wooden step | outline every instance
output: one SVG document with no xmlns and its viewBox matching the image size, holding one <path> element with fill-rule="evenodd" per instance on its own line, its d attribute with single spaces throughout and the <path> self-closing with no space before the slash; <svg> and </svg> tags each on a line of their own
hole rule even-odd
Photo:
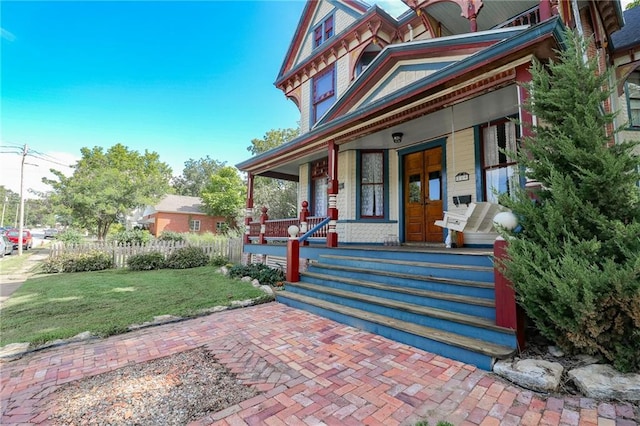
<svg viewBox="0 0 640 426">
<path fill-rule="evenodd" d="M 495 331 L 500 333 L 513 334 L 513 330 L 496 325 L 494 321 L 475 316 L 458 313 L 435 308 L 408 303 L 380 297 L 368 295 L 364 295 L 354 292 L 348 291 L 301 282 L 295 283 L 286 283 L 284 287 L 289 286 L 304 288 L 309 290 L 344 298 L 348 298 L 395 309 L 416 314 L 444 320 L 455 323 L 465 324 L 484 329 Z"/>
<path fill-rule="evenodd" d="M 379 290 L 383 290 L 421 297 L 444 300 L 454 302 L 489 307 L 495 307 L 495 302 L 491 299 L 475 297 L 418 289 L 409 287 L 384 284 L 338 276 L 322 274 L 311 272 L 305 272 L 301 274 L 302 280 L 306 276 L 326 281 L 334 281 L 361 287 L 366 287 Z M 407 275 L 407 278 L 413 279 L 416 277 Z M 288 285 L 297 285 L 301 283 L 292 284 L 288 282 Z M 405 274 L 396 274 L 400 276 Z M 365 271 L 369 274 L 371 272 Z"/>
<path fill-rule="evenodd" d="M 510 357 L 515 351 L 515 349 L 472 338 L 461 336 L 457 334 L 433 328 L 419 325 L 399 320 L 353 308 L 286 291 L 277 292 L 276 297 L 279 299 L 290 299 L 302 303 L 342 314 L 350 317 L 377 324 L 397 330 L 401 332 L 405 332 L 431 340 L 488 356 L 495 359 L 500 359 Z"/>
<path fill-rule="evenodd" d="M 457 285 L 467 287 L 474 287 L 488 289 L 494 289 L 494 283 L 490 282 L 458 279 L 433 276 L 426 276 L 400 273 L 391 271 L 377 270 L 368 269 L 322 263 L 314 263 L 309 266 L 319 268 L 335 270 L 341 270 L 350 272 L 363 273 L 370 275 L 386 276 L 419 281 L 426 281 L 435 282 L 452 285 Z"/>
<path fill-rule="evenodd" d="M 477 266 L 463 265 L 439 263 L 416 261 L 410 261 L 389 259 L 365 257 L 360 257 L 336 255 L 320 255 L 320 259 L 331 259 L 366 262 L 372 262 L 406 266 L 412 266 L 424 268 L 451 269 L 468 271 L 489 272 L 494 272 L 494 267 Z"/>
</svg>

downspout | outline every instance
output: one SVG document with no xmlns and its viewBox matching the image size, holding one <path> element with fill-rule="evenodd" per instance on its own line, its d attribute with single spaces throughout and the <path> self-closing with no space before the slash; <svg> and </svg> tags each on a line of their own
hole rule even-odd
<svg viewBox="0 0 640 426">
<path fill-rule="evenodd" d="M 578 3 L 578 0 L 572 0 L 572 9 L 576 26 L 576 28 L 581 39 L 583 39 L 584 35 L 581 21 Z M 583 58 L 584 64 L 588 62 L 587 52 L 585 50 L 583 53 Z"/>
</svg>

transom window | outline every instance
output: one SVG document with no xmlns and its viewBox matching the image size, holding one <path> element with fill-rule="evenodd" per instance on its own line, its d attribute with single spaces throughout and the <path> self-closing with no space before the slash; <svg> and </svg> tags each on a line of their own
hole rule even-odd
<svg viewBox="0 0 640 426">
<path fill-rule="evenodd" d="M 329 109 L 334 103 L 336 98 L 335 93 L 335 74 L 333 65 L 313 78 L 313 123 L 316 123 Z"/>
<path fill-rule="evenodd" d="M 626 81 L 625 88 L 628 106 L 629 127 L 640 128 L 640 70 L 634 70 L 629 76 Z"/>
<path fill-rule="evenodd" d="M 315 28 L 313 34 L 314 36 L 313 43 L 315 49 L 334 35 L 333 14 L 327 18 Z"/>
<path fill-rule="evenodd" d="M 200 231 L 201 220 L 190 220 L 189 223 L 189 230 L 192 231 L 196 231 L 194 232 Z"/>
<path fill-rule="evenodd" d="M 518 168 L 514 158 L 511 158 L 508 153 L 517 151 L 517 129 L 515 123 L 505 120 L 496 123 L 492 123 L 482 128 L 483 154 L 483 166 L 485 199 L 490 202 L 494 203 L 498 203 L 498 195 L 504 193 L 511 194 L 514 189 L 520 185 L 519 181 Z"/>
<path fill-rule="evenodd" d="M 383 218 L 385 213 L 385 203 L 384 178 L 385 174 L 384 165 L 384 155 L 383 151 L 363 151 L 360 155 L 360 218 Z"/>
</svg>

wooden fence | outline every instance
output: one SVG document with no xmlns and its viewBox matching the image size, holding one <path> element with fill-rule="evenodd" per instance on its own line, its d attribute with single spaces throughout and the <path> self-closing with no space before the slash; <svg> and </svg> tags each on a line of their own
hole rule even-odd
<svg viewBox="0 0 640 426">
<path fill-rule="evenodd" d="M 113 258 L 115 267 L 121 268 L 127 266 L 127 260 L 130 256 L 145 253 L 154 252 L 158 252 L 162 253 L 166 256 L 176 249 L 188 246 L 194 246 L 199 247 L 211 258 L 218 255 L 225 256 L 231 263 L 240 263 L 242 256 L 242 238 L 231 238 L 227 239 L 219 239 L 212 242 L 200 243 L 194 243 L 167 241 L 154 241 L 147 243 L 120 244 L 113 242 L 86 242 L 75 244 L 71 244 L 60 242 L 51 243 L 49 257 L 51 258 L 59 256 L 66 253 L 88 253 L 94 251 L 104 252 L 110 254 Z"/>
</svg>

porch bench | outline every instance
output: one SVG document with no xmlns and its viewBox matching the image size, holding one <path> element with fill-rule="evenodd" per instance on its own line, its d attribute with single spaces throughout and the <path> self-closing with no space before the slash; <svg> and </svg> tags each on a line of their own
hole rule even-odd
<svg viewBox="0 0 640 426">
<path fill-rule="evenodd" d="M 509 210 L 505 207 L 497 204 L 486 202 L 469 203 L 467 210 L 462 214 L 444 211 L 444 216 L 442 220 L 438 220 L 433 223 L 437 226 L 459 232 L 473 232 L 488 233 L 494 231 L 493 218 L 500 212 Z"/>
</svg>

